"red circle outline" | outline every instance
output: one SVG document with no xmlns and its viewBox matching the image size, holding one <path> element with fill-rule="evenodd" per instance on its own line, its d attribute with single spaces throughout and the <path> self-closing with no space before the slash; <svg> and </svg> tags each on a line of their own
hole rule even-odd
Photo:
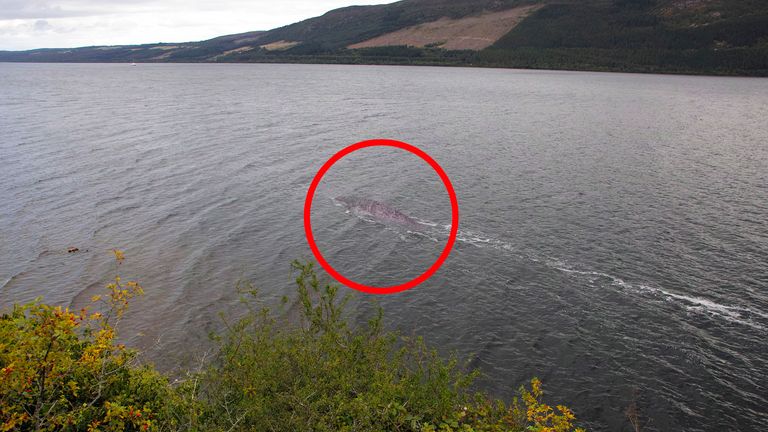
<svg viewBox="0 0 768 432">
<path fill-rule="evenodd" d="M 305 233 L 311 250 L 322 267 L 336 280 L 353 289 L 370 294 L 392 294 L 410 289 L 425 281 L 433 275 L 445 261 L 449 255 L 457 237 L 459 217 L 459 213 L 457 197 L 449 178 L 439 164 L 426 153 L 413 145 L 400 141 L 388 139 L 372 139 L 359 142 L 342 149 L 331 157 L 320 169 L 312 181 L 307 192 L 304 208 L 304 223 Z M 403 284 L 384 287 L 369 286 L 350 280 L 339 273 L 324 259 L 317 246 L 311 229 L 311 206 L 317 188 L 322 178 L 335 163 L 352 152 L 365 148 L 376 146 L 385 146 L 398 148 L 416 155 L 429 164 L 435 171 L 442 181 L 448 193 L 451 204 L 451 228 L 448 240 L 441 254 L 428 270 L 415 278 Z"/>
</svg>

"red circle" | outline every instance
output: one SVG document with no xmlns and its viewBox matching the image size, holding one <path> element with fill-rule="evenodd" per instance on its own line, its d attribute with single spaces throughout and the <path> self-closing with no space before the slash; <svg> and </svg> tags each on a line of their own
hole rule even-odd
<svg viewBox="0 0 768 432">
<path fill-rule="evenodd" d="M 410 289 L 425 281 L 434 274 L 447 258 L 455 242 L 458 230 L 459 215 L 457 198 L 449 178 L 439 164 L 426 153 L 420 149 L 407 143 L 388 139 L 373 139 L 356 143 L 345 148 L 333 155 L 320 169 L 312 181 L 307 192 L 304 209 L 304 223 L 305 233 L 310 247 L 315 257 L 323 268 L 338 281 L 358 291 L 373 294 L 392 294 Z M 324 258 L 320 252 L 313 237 L 310 218 L 312 202 L 317 188 L 322 178 L 333 165 L 348 154 L 361 149 L 376 146 L 388 146 L 405 150 L 419 157 L 430 165 L 441 179 L 448 193 L 451 204 L 451 227 L 448 240 L 441 254 L 428 270 L 415 278 L 403 284 L 385 287 L 368 286 L 351 280 L 338 273 Z"/>
</svg>

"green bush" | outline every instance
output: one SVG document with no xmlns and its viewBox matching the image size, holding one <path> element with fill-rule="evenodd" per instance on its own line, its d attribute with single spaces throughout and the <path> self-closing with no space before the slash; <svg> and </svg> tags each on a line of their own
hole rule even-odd
<svg viewBox="0 0 768 432">
<path fill-rule="evenodd" d="M 131 298 L 142 293 L 141 287 L 135 282 L 122 283 L 118 275 L 108 286 L 108 296 L 94 296 L 91 306 L 75 312 L 66 308 L 50 306 L 37 301 L 24 305 L 17 305 L 0 317 L 0 430 L 153 430 L 157 421 L 171 424 L 168 418 L 162 418 L 168 405 L 176 396 L 176 390 L 169 385 L 167 378 L 151 368 L 134 364 L 136 352 L 116 343 L 113 321 L 119 320 L 126 309 Z M 118 266 L 123 258 L 121 251 L 115 251 Z M 103 312 L 93 311 L 101 305 L 105 306 Z"/>
<path fill-rule="evenodd" d="M 214 337 L 217 355 L 199 372 L 191 373 L 172 386 L 168 378 L 150 367 L 136 363 L 136 352 L 115 343 L 115 322 L 124 313 L 131 298 L 143 292 L 137 282 L 122 283 L 118 275 L 108 287 L 108 295 L 93 297 L 95 304 L 76 313 L 37 302 L 16 307 L 0 317 L 0 430 L 169 430 L 362 431 L 518 431 L 565 432 L 573 430 L 574 415 L 563 405 L 554 409 L 542 402 L 541 382 L 532 379 L 530 389 L 520 388 L 521 399 L 507 404 L 467 390 L 478 372 L 468 371 L 454 356 L 444 360 L 420 338 L 406 338 L 383 330 L 381 311 L 364 326 L 354 328 L 347 324 L 343 309 L 349 297 L 339 298 L 337 286 L 320 283 L 311 264 L 293 262 L 301 311 L 298 323 L 276 318 L 268 309 L 254 307 L 255 289 L 242 290 L 248 313 L 236 322 L 225 321 L 226 331 Z M 115 250 L 118 266 L 124 257 Z M 90 310 L 103 304 L 101 313 Z"/>
<path fill-rule="evenodd" d="M 277 319 L 266 309 L 254 309 L 244 318 L 228 326 L 225 334 L 220 340 L 219 357 L 203 375 L 201 399 L 206 402 L 199 423 L 210 430 L 419 431 L 571 431 L 573 414 L 562 405 L 557 411 L 541 403 L 541 393 L 539 380 L 532 380 L 532 391 L 522 390 L 523 402 L 514 401 L 511 406 L 467 391 L 477 372 L 466 372 L 455 357 L 444 360 L 420 338 L 403 338 L 393 333 L 382 331 L 382 311 L 361 328 L 351 328 L 344 316 L 343 309 L 349 297 L 338 299 L 338 286 L 320 283 L 312 265 L 294 262 L 299 300 L 302 307 L 300 322 L 293 326 Z M 255 290 L 246 290 L 248 296 L 255 296 Z"/>
</svg>

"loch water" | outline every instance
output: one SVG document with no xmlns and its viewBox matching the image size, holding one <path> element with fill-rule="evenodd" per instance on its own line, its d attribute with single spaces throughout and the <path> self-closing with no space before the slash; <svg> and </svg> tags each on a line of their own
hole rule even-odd
<svg viewBox="0 0 768 432">
<path fill-rule="evenodd" d="M 391 138 L 414 144 L 432 156 L 450 177 L 460 205 L 458 238 L 450 257 L 431 279 L 410 291 L 386 296 L 355 294 L 350 306 L 354 319 L 363 320 L 375 305 L 383 306 L 388 327 L 423 336 L 442 351 L 468 356 L 484 374 L 477 386 L 505 399 L 534 374 L 543 380 L 548 397 L 573 407 L 583 425 L 594 431 L 630 431 L 624 412 L 635 399 L 647 431 L 759 431 L 768 420 L 768 79 L 457 68 L 304 65 L 91 64 L 0 64 L 0 307 L 42 296 L 47 302 L 80 307 L 99 291 L 115 271 L 109 249 L 125 249 L 124 277 L 141 280 L 146 291 L 121 323 L 122 336 L 165 371 L 193 362 L 208 345 L 206 334 L 221 328 L 219 313 L 235 317 L 241 309 L 234 285 L 241 279 L 251 280 L 268 306 L 292 293 L 290 260 L 312 258 L 304 233 L 303 208 L 308 185 L 324 162 L 343 147 L 368 138 Z M 435 260 L 447 238 L 451 222 L 447 192 L 434 171 L 416 156 L 395 148 L 367 148 L 345 157 L 324 176 L 313 202 L 312 225 L 320 249 L 334 268 L 356 281 L 379 286 L 398 284 L 419 275 Z M 418 230 L 350 211 L 332 199 L 345 194 L 380 201 L 421 222 Z"/>
</svg>

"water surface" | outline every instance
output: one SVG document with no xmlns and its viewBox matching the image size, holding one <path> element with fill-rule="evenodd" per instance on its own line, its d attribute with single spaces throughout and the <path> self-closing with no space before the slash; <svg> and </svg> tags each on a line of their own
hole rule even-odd
<svg viewBox="0 0 768 432">
<path fill-rule="evenodd" d="M 98 65 L 0 64 L 0 306 L 44 296 L 46 301 L 81 306 L 100 290 L 115 269 L 107 251 L 121 247 L 129 258 L 120 272 L 143 282 L 146 292 L 122 323 L 123 336 L 166 370 L 189 361 L 206 348 L 206 332 L 220 328 L 218 313 L 239 314 L 234 284 L 241 278 L 253 280 L 268 304 L 291 292 L 289 261 L 312 257 L 303 234 L 302 209 L 308 183 L 323 163 L 340 148 L 364 139 L 383 137 L 404 140 L 427 151 L 451 176 L 461 207 L 458 244 L 441 270 L 428 282 L 405 293 L 378 298 L 392 327 L 421 334 L 443 350 L 476 355 L 473 364 L 486 374 L 479 385 L 505 399 L 534 374 L 543 379 L 549 396 L 569 404 L 592 431 L 630 430 L 623 413 L 635 394 L 649 431 L 761 430 L 768 421 L 768 226 L 768 79 L 754 79 L 448 68 L 295 65 Z M 330 263 L 356 281 L 383 285 L 400 283 L 419 274 L 437 257 L 449 230 L 450 206 L 438 178 L 422 160 L 396 149 L 365 149 L 342 160 L 321 182 L 313 211 L 314 232 Z M 352 194 L 383 202 L 423 222 L 424 229 L 412 230 L 346 211 L 331 198 Z M 359 294 L 351 304 L 360 320 L 370 310 L 373 298 Z"/>
</svg>

